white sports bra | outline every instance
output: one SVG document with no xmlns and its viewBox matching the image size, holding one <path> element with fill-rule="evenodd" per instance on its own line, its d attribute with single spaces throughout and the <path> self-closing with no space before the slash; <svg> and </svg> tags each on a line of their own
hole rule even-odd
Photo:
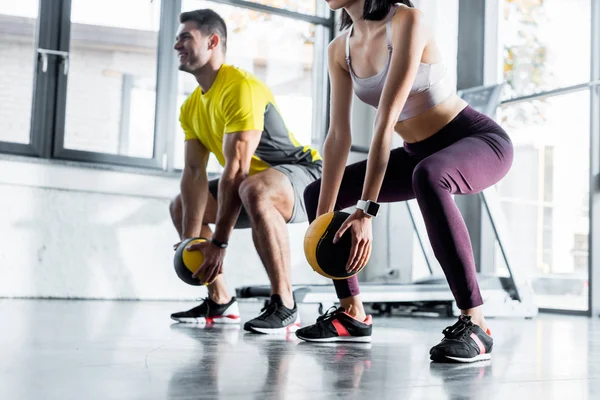
<svg viewBox="0 0 600 400">
<path fill-rule="evenodd" d="M 405 105 L 399 117 L 398 122 L 414 117 L 430 109 L 448 98 L 453 92 L 445 76 L 445 69 L 443 63 L 429 64 L 421 63 Z M 351 65 L 349 38 L 352 34 L 353 26 L 349 29 L 346 39 L 346 60 L 353 83 L 353 87 L 357 97 L 367 104 L 377 108 L 379 103 L 389 68 L 393 49 L 391 43 L 391 20 L 399 6 L 393 6 L 387 18 L 386 27 L 386 35 L 388 51 L 388 59 L 382 71 L 372 77 L 360 78 L 355 75 Z"/>
</svg>

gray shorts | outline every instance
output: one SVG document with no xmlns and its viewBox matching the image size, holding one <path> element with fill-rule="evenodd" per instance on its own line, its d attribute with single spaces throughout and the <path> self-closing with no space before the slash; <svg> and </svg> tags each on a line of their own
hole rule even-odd
<svg viewBox="0 0 600 400">
<path fill-rule="evenodd" d="M 294 192 L 294 204 L 291 218 L 287 223 L 300 223 L 308 220 L 303 197 L 304 191 L 309 184 L 321 177 L 322 171 L 322 163 L 315 163 L 310 165 L 285 164 L 272 167 L 286 175 L 290 181 Z M 251 228 L 250 218 L 243 206 L 235 226 L 236 229 Z M 215 199 L 217 199 L 219 179 L 209 180 L 209 190 Z"/>
</svg>

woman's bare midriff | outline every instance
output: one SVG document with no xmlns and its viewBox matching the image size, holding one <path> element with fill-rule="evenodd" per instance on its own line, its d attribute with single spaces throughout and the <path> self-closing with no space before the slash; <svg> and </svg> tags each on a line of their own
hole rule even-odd
<svg viewBox="0 0 600 400">
<path fill-rule="evenodd" d="M 456 117 L 468 104 L 457 95 L 455 94 L 427 111 L 417 116 L 401 122 L 398 122 L 395 126 L 395 130 L 402 138 L 407 143 L 413 143 L 427 139 L 439 131 Z"/>
</svg>

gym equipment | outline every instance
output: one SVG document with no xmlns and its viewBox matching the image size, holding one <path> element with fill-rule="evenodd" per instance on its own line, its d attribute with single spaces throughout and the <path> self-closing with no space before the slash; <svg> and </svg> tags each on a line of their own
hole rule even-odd
<svg viewBox="0 0 600 400">
<path fill-rule="evenodd" d="M 333 244 L 333 240 L 336 233 L 350 215 L 349 213 L 338 211 L 334 211 L 322 215 L 315 219 L 307 230 L 304 240 L 304 249 L 306 258 L 313 270 L 321 275 L 331 279 L 346 279 L 353 276 L 362 270 L 362 268 L 355 272 L 351 273 L 346 272 L 345 268 L 349 257 L 352 244 L 351 234 L 347 230 L 338 243 Z"/>
<path fill-rule="evenodd" d="M 201 286 L 200 279 L 191 277 L 196 270 L 204 261 L 204 254 L 200 251 L 187 251 L 185 250 L 189 245 L 200 242 L 204 242 L 207 240 L 203 238 L 190 238 L 181 242 L 176 249 L 174 257 L 174 267 L 177 275 L 181 280 L 190 285 Z M 200 273 L 198 277 L 202 277 Z"/>
<path fill-rule="evenodd" d="M 366 306 L 370 306 L 373 312 L 392 313 L 395 309 L 409 315 L 431 315 L 458 316 L 461 312 L 456 305 L 454 298 L 443 275 L 433 275 L 434 257 L 429 245 L 425 240 L 427 236 L 424 227 L 420 225 L 415 217 L 419 211 L 413 201 L 405 202 L 415 235 L 431 276 L 408 284 L 360 282 L 361 297 Z M 494 187 L 490 187 L 479 194 L 484 213 L 488 216 L 500 254 L 506 266 L 507 276 L 500 276 L 494 273 L 478 273 L 478 280 L 484 301 L 484 310 L 487 317 L 518 317 L 531 318 L 537 315 L 538 309 L 535 303 L 531 282 L 521 277 L 514 268 L 509 256 L 510 252 L 507 246 L 507 231 L 499 199 Z M 503 85 L 493 85 L 468 89 L 458 93 L 475 109 L 493 118 L 498 104 Z M 300 303 L 318 303 L 320 313 L 338 301 L 332 284 L 325 285 L 297 285 L 293 287 L 295 299 Z M 241 287 L 236 290 L 238 298 L 269 297 L 270 290 L 268 286 Z M 362 153 L 367 153 L 369 149 L 352 146 L 351 151 Z"/>
</svg>

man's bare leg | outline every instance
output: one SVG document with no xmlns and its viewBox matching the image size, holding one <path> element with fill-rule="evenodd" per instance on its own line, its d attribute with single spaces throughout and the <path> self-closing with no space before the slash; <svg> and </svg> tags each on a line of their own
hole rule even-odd
<svg viewBox="0 0 600 400">
<path fill-rule="evenodd" d="M 220 274 L 214 282 L 207 286 L 209 297 L 211 300 L 218 304 L 225 304 L 232 300 L 230 295 L 229 295 L 223 274 Z M 202 226 L 200 236 L 209 239 L 212 237 L 212 231 L 209 224 L 214 222 L 216 219 L 216 214 L 217 206 L 216 201 L 212 195 L 209 194 Z M 180 196 L 178 196 L 171 202 L 170 209 L 171 218 L 181 240 L 182 232 L 182 206 Z"/>
<path fill-rule="evenodd" d="M 247 178 L 242 184 L 239 191 L 241 200 L 251 220 L 254 244 L 264 265 L 271 283 L 272 294 L 277 294 L 281 296 L 284 306 L 290 309 L 294 307 L 294 300 L 292 296 L 289 239 L 286 224 L 292 216 L 294 201 L 293 189 L 289 180 L 281 171 L 270 169 Z"/>
</svg>

